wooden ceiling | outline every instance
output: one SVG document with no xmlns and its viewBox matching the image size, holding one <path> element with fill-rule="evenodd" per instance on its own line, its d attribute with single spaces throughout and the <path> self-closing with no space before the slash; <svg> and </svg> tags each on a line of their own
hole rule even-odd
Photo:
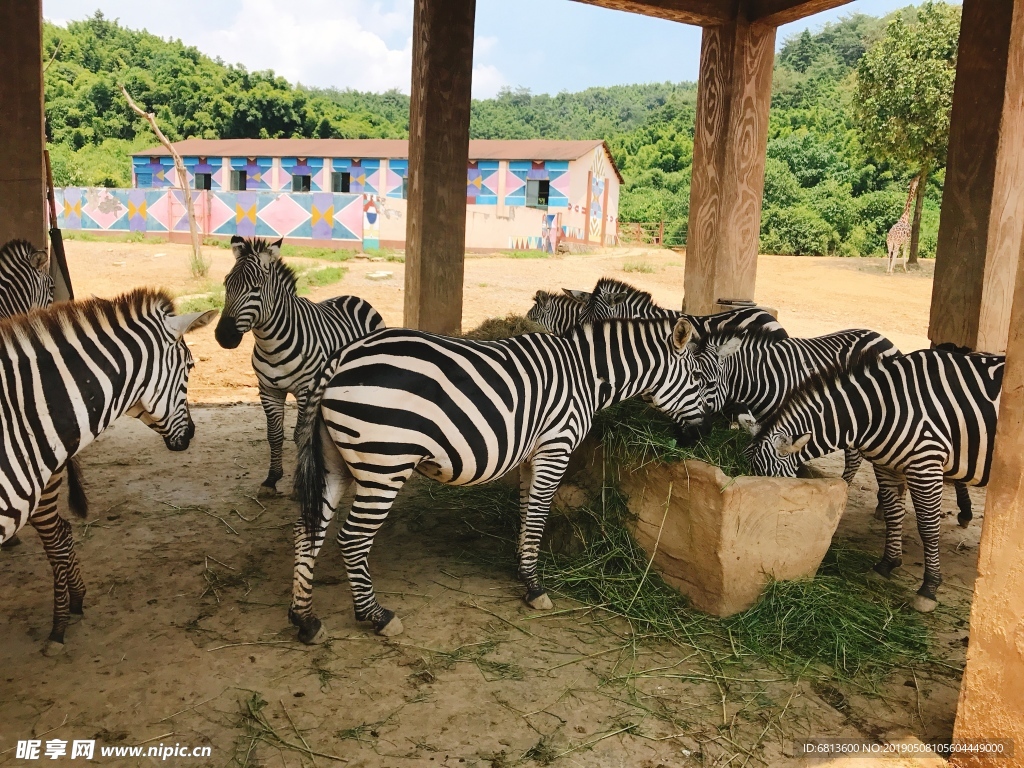
<svg viewBox="0 0 1024 768">
<path fill-rule="evenodd" d="M 848 4 L 853 0 L 574 0 L 597 6 L 646 15 L 699 26 L 712 26 L 729 22 L 735 18 L 742 8 L 748 20 L 778 26 L 826 10 Z"/>
</svg>

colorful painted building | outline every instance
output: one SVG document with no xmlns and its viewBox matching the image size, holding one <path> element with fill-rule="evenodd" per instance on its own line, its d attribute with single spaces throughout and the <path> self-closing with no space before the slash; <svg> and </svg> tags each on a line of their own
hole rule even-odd
<svg viewBox="0 0 1024 768">
<path fill-rule="evenodd" d="M 402 140 L 362 139 L 190 139 L 174 144 L 182 157 L 203 234 L 279 237 L 297 241 L 361 243 L 363 247 L 404 247 L 409 142 Z M 467 176 L 467 250 L 526 249 L 556 250 L 560 244 L 599 245 L 617 243 L 619 188 L 623 181 L 603 140 L 570 141 L 530 140 L 515 141 L 471 140 Z M 133 155 L 133 190 L 89 190 L 72 187 L 63 191 L 64 224 L 72 228 L 175 232 L 187 231 L 183 199 L 170 155 L 162 146 Z"/>
</svg>

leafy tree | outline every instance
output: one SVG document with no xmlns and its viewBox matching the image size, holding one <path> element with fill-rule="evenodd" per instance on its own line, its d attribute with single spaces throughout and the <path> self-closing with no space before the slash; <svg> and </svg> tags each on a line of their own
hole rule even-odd
<svg viewBox="0 0 1024 768">
<path fill-rule="evenodd" d="M 914 215 L 909 263 L 917 263 L 920 238 L 920 225 L 928 178 L 937 164 L 944 163 L 948 135 L 959 31 L 960 8 L 940 2 L 928 2 L 919 7 L 916 23 L 908 24 L 900 16 L 889 22 L 883 38 L 865 53 L 857 66 L 857 85 L 856 118 L 866 149 L 877 157 L 914 168 L 919 183 Z"/>
</svg>

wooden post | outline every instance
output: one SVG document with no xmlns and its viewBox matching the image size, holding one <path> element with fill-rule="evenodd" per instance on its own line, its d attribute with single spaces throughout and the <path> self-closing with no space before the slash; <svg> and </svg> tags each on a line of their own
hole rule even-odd
<svg viewBox="0 0 1024 768">
<path fill-rule="evenodd" d="M 722 309 L 715 304 L 718 299 L 754 299 L 773 61 L 776 32 L 775 27 L 747 22 L 742 11 L 735 21 L 703 29 L 684 284 L 685 290 L 684 310 L 692 314 L 709 314 Z"/>
<path fill-rule="evenodd" d="M 1004 352 L 1018 258 L 1024 232 L 1024 118 L 1017 72 L 1007 64 L 1016 52 L 1024 27 L 1010 28 L 1020 10 L 1020 0 L 964 0 L 951 119 L 949 149 L 940 222 L 928 337 L 935 343 L 949 342 L 979 351 Z"/>
<path fill-rule="evenodd" d="M 0 72 L 0 206 L 0 245 L 14 238 L 27 239 L 37 248 L 45 249 L 47 241 L 46 194 L 44 159 L 44 123 L 42 57 L 42 13 L 41 0 L 0 3 L 0 29 L 6 30 L 5 39 L 4 66 Z"/>
<path fill-rule="evenodd" d="M 409 183 L 406 244 L 404 323 L 409 327 L 448 335 L 461 330 L 466 222 L 466 195 L 475 11 L 475 0 L 415 0 L 410 117 Z"/>
<path fill-rule="evenodd" d="M 1000 765 L 1024 766 L 1024 591 L 1020 588 L 1024 581 L 1024 249 L 1019 234 L 1011 283 L 1012 305 L 1006 345 L 1007 361 L 1004 375 L 997 433 L 979 552 L 978 571 L 971 611 L 970 640 L 954 732 L 955 740 L 986 739 L 1014 739 L 1015 749 L 1012 760 L 1000 760 Z M 1024 112 L 1024 0 L 1017 0 L 1003 33 L 1009 37 L 1006 102 L 1018 120 Z M 996 167 L 1004 173 L 1021 171 L 1024 143 L 1000 141 Z M 951 764 L 964 766 L 991 765 L 993 761 L 957 758 Z M 995 0 L 985 0 L 985 5 L 1003 5 Z M 1006 181 L 996 178 L 997 189 Z"/>
</svg>

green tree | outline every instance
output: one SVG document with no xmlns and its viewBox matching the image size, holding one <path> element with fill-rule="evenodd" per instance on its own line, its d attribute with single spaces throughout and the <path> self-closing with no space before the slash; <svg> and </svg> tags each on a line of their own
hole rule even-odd
<svg viewBox="0 0 1024 768">
<path fill-rule="evenodd" d="M 857 96 L 855 114 L 864 147 L 877 158 L 912 167 L 919 180 L 913 223 L 909 264 L 916 264 L 919 250 L 921 217 L 929 175 L 937 164 L 945 162 L 960 23 L 960 8 L 941 2 L 926 2 L 918 10 L 916 23 L 908 23 L 898 16 L 889 23 L 882 38 L 864 54 L 857 67 Z"/>
</svg>

